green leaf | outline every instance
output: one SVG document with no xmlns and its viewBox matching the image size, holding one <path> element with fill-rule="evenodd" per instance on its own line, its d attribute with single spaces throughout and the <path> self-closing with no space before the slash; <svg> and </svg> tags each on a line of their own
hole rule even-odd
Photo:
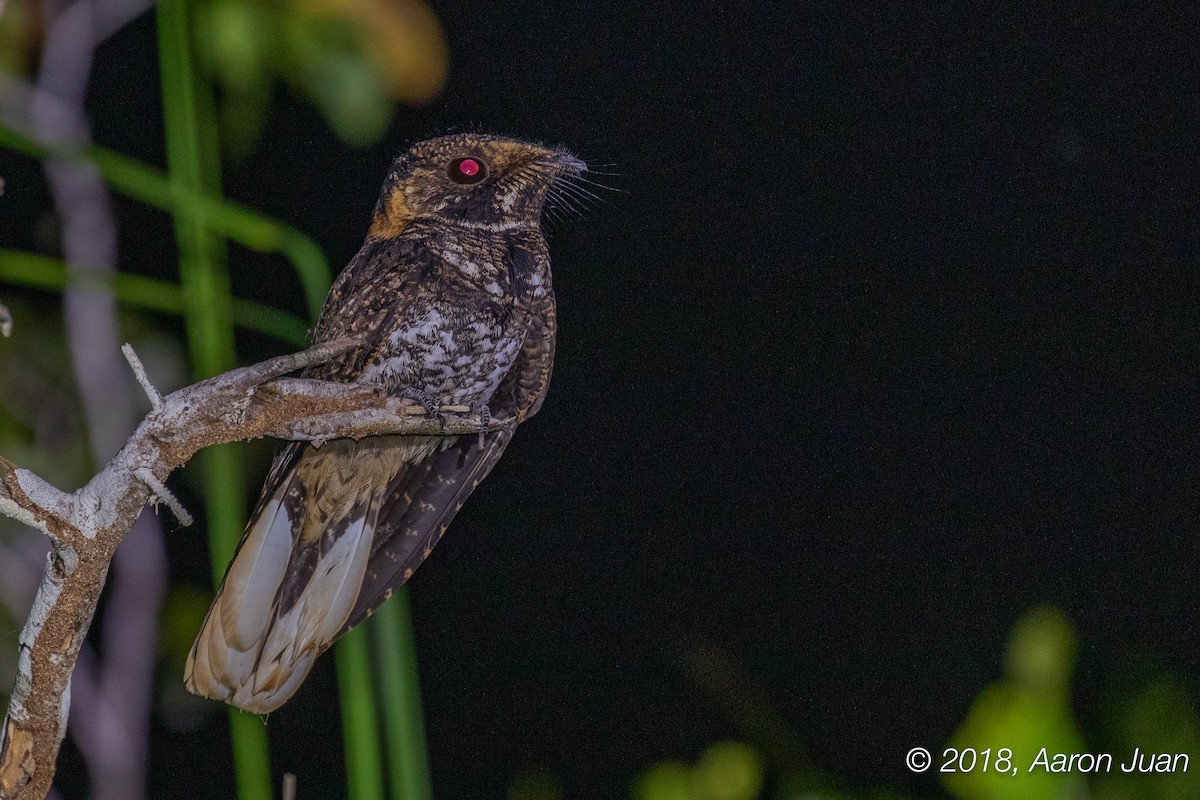
<svg viewBox="0 0 1200 800">
<path fill-rule="evenodd" d="M 387 96 L 378 82 L 372 65 L 360 53 L 332 53 L 311 63 L 306 76 L 310 96 L 339 137 L 353 146 L 362 147 L 375 143 L 386 133 L 394 112 L 394 104 Z"/>
<path fill-rule="evenodd" d="M 738 742 L 724 742 L 715 744 L 706 749 L 699 759 L 693 771 L 695 793 L 699 800 L 755 800 L 761 792 L 764 779 L 764 768 L 758 753 L 749 745 Z"/>
<path fill-rule="evenodd" d="M 1052 763 L 1056 755 L 1086 752 L 1070 708 L 1069 682 L 1073 667 L 1076 637 L 1072 625 L 1059 610 L 1051 608 L 1036 608 L 1024 615 L 1014 627 L 1005 659 L 1006 674 L 1002 680 L 987 687 L 975 701 L 962 726 L 948 744 L 962 760 L 953 760 L 953 771 L 942 774 L 943 783 L 952 794 L 963 800 L 1058 800 L 1087 794 L 1084 779 L 1078 772 L 1059 772 L 1029 768 L 1044 749 L 1047 763 Z M 935 751 L 932 769 L 938 770 L 947 759 L 941 750 Z"/>
<path fill-rule="evenodd" d="M 289 17 L 284 37 L 288 58 L 294 66 L 289 76 L 308 96 L 340 138 L 356 147 L 375 143 L 385 133 L 394 112 L 394 103 L 388 96 L 367 56 L 360 47 L 360 36 L 356 26 L 349 21 L 331 14 L 306 14 Z"/>
<path fill-rule="evenodd" d="M 684 762 L 666 761 L 653 765 L 638 777 L 634 785 L 633 800 L 698 800 L 693 790 L 692 767 Z"/>
</svg>

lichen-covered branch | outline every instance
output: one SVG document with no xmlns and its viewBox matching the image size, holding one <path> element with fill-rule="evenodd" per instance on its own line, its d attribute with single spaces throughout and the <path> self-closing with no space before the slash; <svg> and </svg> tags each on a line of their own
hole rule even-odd
<svg viewBox="0 0 1200 800">
<path fill-rule="evenodd" d="M 0 511 L 47 533 L 53 546 L 30 615 L 20 636 L 18 674 L 0 736 L 0 800 L 42 800 L 50 789 L 58 750 L 65 732 L 71 675 L 97 605 L 114 552 L 148 501 L 159 499 L 154 488 L 201 449 L 216 444 L 262 437 L 315 441 L 389 434 L 466 435 L 513 425 L 514 420 L 492 420 L 485 425 L 460 407 L 442 407 L 443 418 L 430 417 L 418 403 L 386 395 L 377 387 L 280 377 L 309 365 L 322 363 L 361 345 L 357 340 L 341 340 L 229 372 L 174 392 L 146 416 L 118 453 L 89 483 L 74 493 L 63 492 L 0 456 Z"/>
</svg>

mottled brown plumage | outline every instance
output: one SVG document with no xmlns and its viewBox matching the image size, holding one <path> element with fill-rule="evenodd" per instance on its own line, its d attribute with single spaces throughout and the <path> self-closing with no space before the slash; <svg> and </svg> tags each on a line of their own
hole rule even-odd
<svg viewBox="0 0 1200 800">
<path fill-rule="evenodd" d="M 585 165 L 565 152 L 500 137 L 463 134 L 422 142 L 397 159 L 387 176 L 363 247 L 335 282 L 314 333 L 316 343 L 355 335 L 369 344 L 341 359 L 307 371 L 312 378 L 376 383 L 429 403 L 463 405 L 520 422 L 538 411 L 545 396 L 553 362 L 556 322 L 548 254 L 540 225 L 543 204 L 556 181 L 580 174 Z M 275 709 L 292 695 L 318 655 L 386 599 L 427 556 L 465 500 L 499 458 L 512 434 L 506 430 L 469 438 L 401 436 L 332 441 L 319 448 L 294 442 L 277 455 L 255 512 L 188 659 L 185 679 L 190 690 L 260 714 Z"/>
</svg>

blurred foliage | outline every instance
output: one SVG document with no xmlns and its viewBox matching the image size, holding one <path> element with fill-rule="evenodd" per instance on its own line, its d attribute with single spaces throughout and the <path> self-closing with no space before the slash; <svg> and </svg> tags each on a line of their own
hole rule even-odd
<svg viewBox="0 0 1200 800">
<path fill-rule="evenodd" d="M 336 134 L 350 145 L 365 146 L 380 140 L 394 115 L 394 100 L 417 105 L 431 100 L 443 89 L 448 68 L 448 52 L 444 35 L 435 14 L 419 0 L 203 0 L 196 5 L 194 39 L 203 67 L 219 86 L 219 120 L 224 151 L 236 157 L 246 155 L 257 141 L 265 125 L 272 85 L 279 80 L 302 95 L 320 111 Z"/>
<path fill-rule="evenodd" d="M 1159 671 L 1122 692 L 1112 701 L 1106 749 L 1126 763 L 1137 748 L 1143 753 L 1186 753 L 1192 758 L 1200 756 L 1200 723 L 1194 701 L 1176 678 Z M 1108 774 L 1099 775 L 1093 794 L 1094 800 L 1122 800 L 1129 797 L 1138 800 L 1181 800 L 1200 797 L 1200 768 L 1190 763 L 1187 770 L 1163 774 L 1124 773 L 1119 768 Z"/>
<path fill-rule="evenodd" d="M 635 780 L 632 797 L 636 800 L 755 800 L 760 796 L 764 779 L 764 764 L 757 751 L 745 743 L 729 741 L 713 744 L 702 753 L 694 765 L 672 760 L 653 765 Z"/>
<path fill-rule="evenodd" d="M 697 800 L 752 800 L 758 796 L 762 788 L 764 769 L 758 754 L 750 746 L 737 742 L 727 742 L 714 745 L 706 749 L 693 769 L 694 794 Z"/>
<path fill-rule="evenodd" d="M 1024 615 L 1013 628 L 1005 655 L 1003 679 L 985 688 L 973 705 L 963 725 L 947 745 L 958 750 L 973 748 L 981 764 L 985 749 L 993 761 L 987 770 L 976 764 L 972 769 L 942 774 L 944 786 L 953 794 L 963 800 L 1033 800 L 1087 796 L 1083 775 L 1026 769 L 1043 747 L 1050 754 L 1087 752 L 1070 706 L 1070 680 L 1075 661 L 1076 639 L 1074 628 L 1062 612 L 1053 608 L 1035 608 Z M 992 768 L 1003 747 L 1012 751 L 1016 775 Z M 945 760 L 935 756 L 934 770 Z"/>
<path fill-rule="evenodd" d="M 0 0 L 0 70 L 19 75 L 27 74 L 32 68 L 36 52 L 40 46 L 43 33 L 41 17 L 33 0 Z"/>
<path fill-rule="evenodd" d="M 207 613 L 213 593 L 200 587 L 180 585 L 173 586 L 168 590 L 161 607 L 159 623 L 159 641 L 160 653 L 163 660 L 179 665 L 177 672 L 182 673 L 183 667 L 198 630 Z"/>
<path fill-rule="evenodd" d="M 939 774 L 947 751 L 937 747 L 928 777 L 938 776 L 949 793 L 960 800 L 1189 800 L 1200 797 L 1200 771 L 1189 764 L 1188 769 L 1164 774 L 1126 773 L 1120 769 L 1138 749 L 1142 754 L 1200 754 L 1200 721 L 1194 701 L 1180 681 L 1161 669 L 1137 669 L 1133 678 L 1112 689 L 1095 742 L 1086 742 L 1072 713 L 1070 691 L 1078 646 L 1076 630 L 1064 613 L 1053 607 L 1034 607 L 1021 616 L 1012 629 L 1004 655 L 1002 679 L 984 688 L 947 746 L 958 750 L 973 749 L 974 767 L 968 771 Z M 646 768 L 633 781 L 631 800 L 913 800 L 913 796 L 889 787 L 852 790 L 840 787 L 837 780 L 816 768 L 783 766 L 748 744 L 732 741 L 710 745 L 694 763 L 665 759 Z M 1112 771 L 1087 774 L 1028 772 L 1028 767 L 1043 747 L 1052 761 L 1055 754 L 1111 753 Z M 567 796 L 555 776 L 540 770 L 521 774 L 511 785 L 506 800 L 561 800 Z M 1002 747 L 1012 751 L 1008 770 L 996 771 L 996 759 Z M 985 750 L 990 750 L 988 771 L 982 768 Z M 905 757 L 902 751 L 895 756 L 899 765 Z"/>
<path fill-rule="evenodd" d="M 682 761 L 663 761 L 652 766 L 643 772 L 635 781 L 632 794 L 633 800 L 693 800 L 692 783 L 692 766 Z"/>
<path fill-rule="evenodd" d="M 339 138 L 356 147 L 379 142 L 391 122 L 397 101 L 415 105 L 429 102 L 441 92 L 448 73 L 448 46 L 437 16 L 423 0 L 199 0 L 195 3 L 193 38 L 203 70 L 219 89 L 218 118 L 224 155 L 245 158 L 261 137 L 271 106 L 273 86 L 281 83 L 313 103 Z M 34 0 L 0 0 L 0 71 L 26 76 L 34 69 L 43 34 L 42 16 Z"/>
<path fill-rule="evenodd" d="M 285 252 L 297 269 L 314 315 L 321 306 L 331 278 L 324 255 L 309 237 L 221 200 L 220 155 L 248 155 L 263 131 L 274 84 L 284 83 L 314 104 L 341 139 L 358 146 L 376 142 L 388 129 L 396 102 L 425 103 L 441 90 L 447 72 L 447 47 L 437 18 L 421 0 L 175 0 L 156 7 L 168 167 L 166 174 L 119 154 L 94 147 L 65 156 L 92 161 L 112 188 L 173 213 L 180 250 L 180 282 L 177 286 L 121 273 L 109 285 L 127 305 L 183 314 L 188 327 L 190 361 L 201 378 L 234 366 L 233 322 L 297 343 L 307 339 L 305 321 L 230 296 L 225 237 L 261 250 Z M 381 798 L 380 735 L 366 643 L 361 635 L 344 639 L 337 650 L 351 797 Z M 388 753 L 401 753 L 409 780 L 393 782 L 393 797 L 427 798 L 428 771 L 416 685 L 415 659 L 406 621 L 393 614 L 394 635 L 379 638 L 380 668 L 402 673 L 382 703 L 390 723 Z M 176 588 L 168 595 L 163 614 L 163 663 L 173 677 L 160 683 L 158 708 L 175 728 L 194 727 L 213 707 L 184 694 L 176 678 L 208 597 Z M 215 543 L 214 570 L 218 579 L 243 523 L 241 461 L 228 447 L 205 451 L 200 458 L 210 539 Z M 24 75 L 34 67 L 42 17 L 30 0 L 0 0 L 0 69 Z M 266 734 L 256 717 L 230 712 L 239 797 L 270 797 Z M 38 254 L 8 251 L 1 255 L 0 278 L 31 286 L 59 289 L 68 283 L 66 265 Z M 23 447 L 0 438 L 5 451 L 52 480 L 55 474 L 27 456 L 41 450 L 41 441 Z M 0 145 L 44 157 L 46 148 L 11 129 L 0 129 Z M 63 425 L 59 436 L 81 449 L 81 481 L 89 472 L 81 429 Z M 54 387 L 59 406 L 75 396 L 70 387 Z M 39 363 L 69 365 L 68 357 L 40 358 Z"/>
<path fill-rule="evenodd" d="M 216 715 L 224 712 L 222 707 L 187 691 L 179 676 L 183 675 L 187 656 L 211 601 L 212 593 L 205 588 L 188 585 L 174 585 L 169 587 L 163 599 L 159 619 L 159 662 L 155 708 L 156 716 L 167 728 L 178 731 L 198 731 Z"/>
<path fill-rule="evenodd" d="M 564 792 L 561 781 L 551 773 L 542 769 L 532 769 L 519 774 L 512 782 L 506 795 L 506 800 L 563 800 Z"/>
<path fill-rule="evenodd" d="M 297 229 L 279 223 L 243 206 L 189 190 L 160 170 L 111 150 L 92 145 L 81 152 L 54 150 L 14 130 L 0 126 L 0 145 L 40 158 L 55 155 L 70 159 L 85 159 L 95 166 L 111 189 L 171 214 L 176 218 L 200 224 L 215 233 L 258 252 L 278 252 L 289 258 L 301 282 L 313 319 L 319 312 L 332 279 L 327 259 L 313 239 Z M 7 250 L 0 255 L 0 276 L 26 285 L 59 287 L 48 278 L 45 263 L 32 270 L 20 268 L 15 262 L 23 259 L 17 252 Z M 160 295 L 154 306 L 161 308 L 166 301 L 161 293 L 173 291 L 158 283 L 150 292 L 143 281 L 138 302 L 145 304 L 149 295 Z M 41 249 L 58 249 L 56 229 L 40 237 L 47 243 Z M 138 279 L 117 278 L 113 285 L 121 300 L 123 282 L 131 289 Z M 261 314 L 263 307 L 251 315 L 259 315 L 261 322 L 270 322 Z M 40 258 L 35 254 L 25 254 L 24 261 Z"/>
<path fill-rule="evenodd" d="M 89 453 L 85 419 L 78 399 L 66 337 L 57 303 L 35 294 L 5 292 L 4 300 L 14 316 L 14 336 L 0 340 L 0 454 L 67 491 L 81 486 L 96 470 Z M 118 317 L 122 338 L 133 343 L 146 367 L 158 386 L 168 393 L 184 383 L 179 366 L 183 355 L 178 342 L 160 331 L 157 318 L 127 311 Z M 10 530 L 39 536 L 4 517 L 0 517 L 0 537 Z M 128 379 L 138 398 L 144 399 L 130 372 Z"/>
<path fill-rule="evenodd" d="M 4 297 L 14 319 L 14 336 L 0 342 L 0 453 L 12 461 L 32 470 L 55 485 L 66 488 L 78 487 L 89 475 L 90 461 L 81 409 L 76 401 L 75 386 L 60 314 L 45 314 L 45 308 L 21 295 Z M 23 530 L 22 526 L 5 518 L 5 530 Z"/>
<path fill-rule="evenodd" d="M 0 455 L 32 471 L 59 487 L 69 490 L 82 485 L 95 470 L 88 449 L 85 421 L 76 390 L 62 318 L 55 303 L 31 294 L 5 292 L 3 299 L 14 317 L 14 336 L 0 340 Z M 20 605 L 29 603 L 40 574 L 30 574 L 28 586 L 3 585 L 4 602 L 0 602 L 0 701 L 6 704 L 15 676 L 19 632 L 24 623 L 24 608 Z M 178 346 L 155 331 L 154 323 L 134 314 L 125 314 L 119 319 L 123 336 L 135 344 L 147 368 L 161 386 L 172 384 L 180 356 Z M 39 565 L 47 543 L 43 535 L 6 517 L 0 517 L 0 558 L 20 553 Z"/>
<path fill-rule="evenodd" d="M 183 291 L 178 284 L 127 273 L 107 273 L 102 271 L 70 270 L 65 263 L 48 257 L 22 251 L 0 248 L 0 281 L 57 291 L 67 287 L 100 289 L 113 292 L 120 304 L 179 315 L 186 312 Z M 236 325 L 275 337 L 293 347 L 302 348 L 307 344 L 308 323 L 304 319 L 280 310 L 238 298 L 233 298 L 232 316 Z"/>
<path fill-rule="evenodd" d="M 110 187 L 172 212 L 181 253 L 179 285 L 121 274 L 108 284 L 127 304 L 185 315 L 193 370 L 203 376 L 235 366 L 233 324 L 236 318 L 276 337 L 301 342 L 307 337 L 305 321 L 236 300 L 229 291 L 225 236 L 262 249 L 286 252 L 298 271 L 315 314 L 331 281 L 324 255 L 306 236 L 221 200 L 220 155 L 215 132 L 220 130 L 225 155 L 247 155 L 263 132 L 273 84 L 282 81 L 314 104 L 340 138 L 353 145 L 373 144 L 387 131 L 397 101 L 416 103 L 430 101 L 444 85 L 448 58 L 444 35 L 432 11 L 420 0 L 176 0 L 159 4 L 156 11 L 169 170 L 166 176 L 127 157 L 94 148 L 67 156 L 94 162 Z M 383 798 L 383 770 L 378 761 L 379 726 L 371 685 L 364 631 L 337 645 L 350 797 Z M 51 383 L 49 404 L 0 396 L 0 444 L 6 453 L 54 482 L 56 472 L 36 459 L 48 451 L 41 434 L 53 433 L 80 452 L 54 463 L 79 465 L 78 484 L 91 472 L 82 425 L 43 426 L 39 421 L 77 396 L 71 387 Z M 227 448 L 206 450 L 201 457 L 209 532 L 217 551 L 231 551 L 241 530 L 242 504 L 241 458 Z M 41 14 L 32 0 L 0 0 L 0 70 L 21 74 L 31 71 L 41 39 Z M 230 712 L 239 796 L 271 795 L 265 730 L 255 717 Z M 209 597 L 194 590 L 172 588 L 163 609 L 163 665 L 177 676 Z M 7 280 L 57 290 L 68 283 L 66 266 L 41 254 L 6 251 L 3 266 Z M 160 681 L 157 707 L 175 728 L 195 727 L 215 706 L 185 695 L 177 679 Z M 393 788 L 396 798 L 425 799 L 428 769 L 423 736 L 406 735 L 402 762 L 425 777 Z M 408 686 L 417 684 L 412 645 L 395 618 L 396 634 L 379 646 L 379 669 L 406 669 Z M 420 728 L 420 707 L 415 691 L 393 691 L 385 699 L 385 717 L 409 719 L 409 727 Z M 59 342 L 59 354 L 39 354 L 34 365 L 59 365 L 70 379 L 70 364 L 60 330 L 57 337 L 23 336 L 20 342 Z M 44 157 L 44 146 L 6 128 L 0 131 L 0 144 Z M 5 384 L 27 391 L 38 384 L 23 373 Z M 214 558 L 215 578 L 223 573 L 224 552 Z"/>
</svg>

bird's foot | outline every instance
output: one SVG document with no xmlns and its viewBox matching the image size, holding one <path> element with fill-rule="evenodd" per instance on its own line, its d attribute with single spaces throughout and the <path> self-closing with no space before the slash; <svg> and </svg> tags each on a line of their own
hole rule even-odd
<svg viewBox="0 0 1200 800">
<path fill-rule="evenodd" d="M 407 387 L 401 394 L 402 397 L 414 400 L 421 404 L 428 416 L 433 417 L 437 419 L 441 427 L 445 427 L 445 417 L 439 411 L 439 404 L 436 397 L 431 393 L 421 388 L 415 387 Z"/>
<path fill-rule="evenodd" d="M 478 404 L 477 412 L 480 418 L 479 445 L 482 446 L 484 442 L 484 438 L 490 431 L 490 426 L 492 418 L 490 410 L 486 402 Z"/>
</svg>

